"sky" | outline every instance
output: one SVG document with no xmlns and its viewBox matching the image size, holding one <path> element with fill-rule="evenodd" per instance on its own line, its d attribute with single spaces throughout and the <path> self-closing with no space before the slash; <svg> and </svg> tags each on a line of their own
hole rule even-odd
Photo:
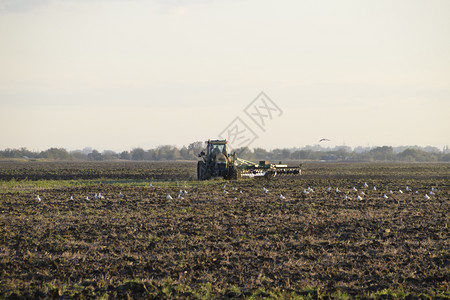
<svg viewBox="0 0 450 300">
<path fill-rule="evenodd" d="M 99 150 L 123 151 L 139 147 L 147 149 L 163 145 L 181 146 L 208 139 L 226 138 L 237 146 L 261 147 L 266 149 L 300 147 L 317 144 L 323 138 L 322 146 L 369 146 L 432 145 L 441 149 L 450 142 L 450 0 L 381 0 L 375 1 L 341 0 L 300 1 L 296 0 L 66 0 L 0 0 L 0 149 L 25 147 L 36 152 L 59 146 L 71 150 L 89 147 Z"/>
</svg>

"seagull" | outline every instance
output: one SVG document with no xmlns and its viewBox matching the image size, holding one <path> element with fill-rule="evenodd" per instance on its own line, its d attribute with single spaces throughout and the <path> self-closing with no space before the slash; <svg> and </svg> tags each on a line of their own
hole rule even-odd
<svg viewBox="0 0 450 300">
<path fill-rule="evenodd" d="M 337 192 L 335 193 L 340 193 L 340 191 L 337 187 L 335 191 Z"/>
<path fill-rule="evenodd" d="M 406 186 L 405 190 L 408 192 L 413 191 L 408 187 L 410 186 Z"/>
<path fill-rule="evenodd" d="M 303 192 L 304 196 L 305 195 L 309 193 L 308 191 L 304 189 Z"/>
<path fill-rule="evenodd" d="M 149 187 L 153 187 L 152 183 L 149 183 Z"/>
<path fill-rule="evenodd" d="M 266 194 L 270 191 L 264 187 L 263 186 L 263 190 Z"/>
<path fill-rule="evenodd" d="M 390 198 L 385 194 L 383 194 L 383 198 L 386 199 Z"/>
<path fill-rule="evenodd" d="M 73 196 L 71 196 L 70 199 L 72 202 L 74 200 Z"/>
<path fill-rule="evenodd" d="M 330 141 L 330 139 L 324 138 L 323 138 L 319 140 L 319 144 L 321 142 Z"/>
<path fill-rule="evenodd" d="M 314 192 L 314 190 L 310 187 L 309 187 L 306 189 L 310 192 Z"/>
<path fill-rule="evenodd" d="M 362 197 L 358 195 L 356 199 L 359 200 L 363 200 L 363 198 Z"/>
<path fill-rule="evenodd" d="M 366 189 L 368 186 L 368 185 L 365 181 L 364 186 Z"/>
<path fill-rule="evenodd" d="M 431 192 L 430 190 L 429 195 L 434 195 L 435 194 L 432 190 Z"/>
<path fill-rule="evenodd" d="M 281 200 L 286 199 L 282 194 L 280 194 L 279 199 Z"/>
<path fill-rule="evenodd" d="M 376 189 L 375 185 L 373 188 L 374 192 Z"/>
<path fill-rule="evenodd" d="M 364 196 L 365 194 L 362 190 L 360 194 Z"/>
<path fill-rule="evenodd" d="M 88 202 L 90 200 L 88 196 L 87 195 L 86 199 Z"/>
<path fill-rule="evenodd" d="M 351 198 L 346 195 L 345 195 L 343 199 L 346 200 L 353 200 Z"/>
<path fill-rule="evenodd" d="M 119 196 L 121 198 L 125 197 L 124 196 L 120 191 Z"/>
<path fill-rule="evenodd" d="M 356 186 L 355 188 L 354 186 L 352 190 L 355 192 L 357 192 Z"/>
<path fill-rule="evenodd" d="M 225 190 L 223 190 L 223 194 L 227 194 L 229 193 Z"/>
<path fill-rule="evenodd" d="M 39 195 L 37 195 L 36 200 L 39 202 L 41 202 L 41 199 Z"/>
<path fill-rule="evenodd" d="M 398 192 L 401 194 L 403 194 L 403 192 L 400 188 Z"/>
<path fill-rule="evenodd" d="M 389 194 L 391 194 L 392 196 L 393 192 L 392 189 L 391 191 L 390 189 Z"/>
<path fill-rule="evenodd" d="M 425 193 L 424 199 L 427 200 L 431 199 L 431 197 L 426 194 Z"/>
<path fill-rule="evenodd" d="M 329 187 L 326 189 L 328 192 L 331 191 L 332 188 L 330 187 Z"/>
<path fill-rule="evenodd" d="M 180 195 L 182 194 L 178 194 L 177 200 L 178 199 L 179 200 L 183 200 L 184 198 Z"/>
<path fill-rule="evenodd" d="M 239 192 L 241 195 L 243 193 L 241 189 Z"/>
<path fill-rule="evenodd" d="M 168 200 L 172 200 L 173 199 L 171 195 L 169 193 L 166 198 Z"/>
</svg>

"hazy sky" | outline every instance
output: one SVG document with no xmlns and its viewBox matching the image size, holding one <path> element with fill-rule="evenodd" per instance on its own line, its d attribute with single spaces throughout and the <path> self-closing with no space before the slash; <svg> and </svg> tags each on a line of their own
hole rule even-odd
<svg viewBox="0 0 450 300">
<path fill-rule="evenodd" d="M 194 141 L 217 137 L 227 129 L 251 129 L 256 137 L 251 145 L 267 148 L 294 147 L 316 144 L 322 138 L 331 139 L 326 145 L 371 146 L 393 145 L 431 145 L 441 147 L 450 143 L 450 0 L 367 1 L 351 0 L 336 1 L 186 0 L 0 0 L 0 149 L 24 147 L 34 150 L 62 147 L 72 150 L 90 146 L 99 150 L 129 150 L 136 147 L 150 148 L 165 144 L 181 146 Z M 243 111 L 262 91 L 272 100 L 265 108 L 256 102 L 260 115 Z M 260 128 L 251 118 L 266 122 Z M 240 124 L 232 123 L 238 116 Z"/>
</svg>

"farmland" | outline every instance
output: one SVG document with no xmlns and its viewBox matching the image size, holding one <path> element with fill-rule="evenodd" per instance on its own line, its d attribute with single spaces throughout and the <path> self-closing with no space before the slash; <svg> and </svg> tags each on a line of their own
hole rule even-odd
<svg viewBox="0 0 450 300">
<path fill-rule="evenodd" d="M 192 162 L 140 163 L 0 162 L 0 298 L 34 297 L 99 298 L 113 297 L 152 298 L 294 297 L 324 298 L 367 297 L 372 298 L 397 297 L 423 297 L 450 298 L 449 281 L 450 164 L 305 164 L 302 177 L 291 177 L 232 181 L 214 180 L 203 182 L 194 181 L 195 166 Z"/>
</svg>

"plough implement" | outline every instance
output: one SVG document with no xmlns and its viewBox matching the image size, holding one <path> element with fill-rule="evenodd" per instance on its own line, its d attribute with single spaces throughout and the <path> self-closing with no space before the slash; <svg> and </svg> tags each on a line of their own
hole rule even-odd
<svg viewBox="0 0 450 300">
<path fill-rule="evenodd" d="M 267 161 L 261 161 L 257 163 L 238 158 L 235 153 L 232 154 L 228 153 L 227 144 L 229 143 L 225 140 L 209 140 L 205 143 L 207 144 L 206 152 L 202 151 L 198 156 L 202 159 L 198 162 L 197 169 L 197 176 L 198 180 L 205 180 L 216 177 L 222 177 L 226 179 L 238 179 L 242 177 L 262 177 L 269 178 L 278 176 L 295 175 L 300 175 L 301 173 L 300 165 L 290 166 L 283 164 L 271 164 Z"/>
</svg>

